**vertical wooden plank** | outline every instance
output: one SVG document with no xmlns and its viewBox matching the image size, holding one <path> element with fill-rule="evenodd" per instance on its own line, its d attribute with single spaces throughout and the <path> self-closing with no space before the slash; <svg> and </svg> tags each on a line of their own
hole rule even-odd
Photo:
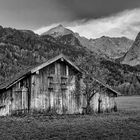
<svg viewBox="0 0 140 140">
<path fill-rule="evenodd" d="M 35 107 L 35 96 L 36 98 L 35 93 L 35 87 L 36 83 L 35 79 L 35 75 L 32 75 L 31 80 L 31 108 L 34 109 Z"/>
<path fill-rule="evenodd" d="M 44 85 L 43 83 L 44 87 L 44 90 L 45 94 L 44 92 L 45 96 L 45 110 L 48 110 L 49 106 L 49 99 L 48 86 L 48 77 L 47 70 L 48 70 L 47 67 L 45 71 L 44 72 L 44 76 L 43 74 L 44 80 Z"/>
<path fill-rule="evenodd" d="M 35 109 L 37 110 L 39 106 L 37 105 L 39 104 L 38 99 L 38 89 L 39 91 L 38 86 L 38 79 L 37 75 L 33 75 L 35 76 L 35 89 L 34 94 L 35 92 L 34 96 L 35 104 Z"/>
<path fill-rule="evenodd" d="M 28 113 L 30 111 L 31 107 L 31 96 L 32 88 L 31 84 L 32 86 L 31 76 L 29 76 L 28 81 L 29 82 L 28 85 L 28 96 L 27 94 L 28 98 Z"/>
<path fill-rule="evenodd" d="M 57 102 L 57 104 L 55 106 L 56 109 L 59 114 L 62 114 L 63 110 L 62 99 L 61 84 L 61 65 L 58 61 L 57 66 L 57 73 L 55 81 L 57 83 L 55 88 L 56 88 L 54 93 L 56 97 L 55 101 L 56 100 L 55 102 Z"/>
<path fill-rule="evenodd" d="M 55 62 L 54 66 L 55 64 L 55 75 L 57 75 L 57 63 Z"/>
<path fill-rule="evenodd" d="M 21 109 L 24 109 L 24 99 L 25 101 L 24 97 L 25 95 L 23 94 L 25 94 L 23 89 L 21 89 Z"/>
<path fill-rule="evenodd" d="M 66 76 L 69 76 L 69 68 L 67 64 L 66 67 Z"/>
</svg>

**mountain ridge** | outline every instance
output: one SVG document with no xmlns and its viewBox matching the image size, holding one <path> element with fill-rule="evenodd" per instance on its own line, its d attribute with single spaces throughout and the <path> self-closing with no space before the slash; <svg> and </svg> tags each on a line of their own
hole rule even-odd
<svg viewBox="0 0 140 140">
<path fill-rule="evenodd" d="M 96 54 L 101 55 L 107 58 L 114 59 L 116 59 L 123 56 L 129 49 L 131 46 L 133 42 L 133 40 L 131 40 L 125 37 L 113 37 L 103 36 L 99 38 L 95 39 L 88 39 L 85 37 L 81 37 L 78 33 L 74 33 L 74 32 L 66 28 L 62 25 L 59 25 L 55 27 L 42 34 L 43 35 L 49 35 L 55 38 L 59 41 L 61 40 L 62 43 L 66 44 L 70 44 L 70 40 L 68 41 L 65 41 L 67 40 L 68 40 L 68 36 L 72 35 L 71 36 L 71 41 L 72 41 L 71 45 L 75 45 L 74 44 L 73 40 L 75 40 L 79 41 L 79 45 L 87 48 L 92 51 L 98 53 Z M 66 38 L 64 39 L 66 40 L 62 42 L 62 41 L 64 37 Z M 73 39 L 72 38 L 73 35 Z M 76 44 L 77 47 L 77 43 Z M 67 35 L 67 38 L 66 37 Z"/>
</svg>

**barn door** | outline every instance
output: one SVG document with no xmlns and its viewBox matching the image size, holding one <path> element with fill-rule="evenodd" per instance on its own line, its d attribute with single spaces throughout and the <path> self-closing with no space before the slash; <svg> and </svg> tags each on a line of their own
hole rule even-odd
<svg viewBox="0 0 140 140">
<path fill-rule="evenodd" d="M 22 110 L 27 111 L 28 111 L 28 89 L 26 87 L 22 87 Z"/>
<path fill-rule="evenodd" d="M 63 114 L 67 114 L 66 113 L 68 109 L 67 104 L 68 104 L 67 101 L 68 103 L 67 96 L 67 80 L 66 76 L 61 76 L 61 82 L 60 86 L 62 97 L 62 108 Z"/>
<path fill-rule="evenodd" d="M 98 102 L 98 113 L 101 113 L 102 111 L 102 101 L 101 97 L 99 97 Z"/>
</svg>

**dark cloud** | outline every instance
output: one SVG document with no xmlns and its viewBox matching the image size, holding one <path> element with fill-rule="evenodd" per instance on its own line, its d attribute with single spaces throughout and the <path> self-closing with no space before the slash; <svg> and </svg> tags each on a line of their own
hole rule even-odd
<svg viewBox="0 0 140 140">
<path fill-rule="evenodd" d="M 139 7 L 140 7 L 140 0 L 0 0 L 0 24 L 4 26 L 9 26 L 17 28 L 21 28 L 34 29 L 43 26 L 61 22 L 68 22 L 77 20 L 82 19 L 88 19 L 104 17 L 124 10 L 127 9 L 133 9 Z"/>
<path fill-rule="evenodd" d="M 18 28 L 25 28 L 32 29 L 37 28 L 44 25 L 48 25 L 54 23 L 64 21 L 70 21 L 74 19 L 75 19 L 75 14 L 58 0 L 0 0 L 0 15 L 1 19 L 0 20 L 0 24 L 4 26 L 8 26 Z"/>
<path fill-rule="evenodd" d="M 139 7 L 140 7 L 140 0 L 60 0 L 61 2 L 61 4 L 65 5 L 67 8 L 74 12 L 76 17 L 81 19 L 84 18 L 90 19 L 93 18 L 98 18 L 106 16 L 122 11 L 126 9 L 133 9 Z"/>
</svg>

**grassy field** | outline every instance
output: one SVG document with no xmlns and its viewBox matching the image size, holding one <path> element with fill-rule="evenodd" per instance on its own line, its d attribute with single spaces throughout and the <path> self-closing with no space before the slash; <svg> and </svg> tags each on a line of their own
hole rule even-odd
<svg viewBox="0 0 140 140">
<path fill-rule="evenodd" d="M 140 96 L 127 96 L 129 97 L 126 96 L 122 97 L 124 96 L 120 97 L 122 96 L 116 98 L 116 99 L 118 106 L 119 110 L 127 110 L 132 111 L 130 110 L 134 111 L 132 110 L 137 111 L 135 110 L 140 111 Z"/>
<path fill-rule="evenodd" d="M 140 97 L 136 96 L 134 97 L 121 97 L 117 98 L 118 108 L 119 111 L 115 113 L 98 114 L 82 116 L 82 115 L 59 116 L 55 117 L 49 116 L 45 116 L 41 115 L 37 116 L 13 117 L 1 117 L 0 120 L 0 140 L 47 140 L 45 139 L 52 140 L 106 140 L 140 140 Z"/>
</svg>

